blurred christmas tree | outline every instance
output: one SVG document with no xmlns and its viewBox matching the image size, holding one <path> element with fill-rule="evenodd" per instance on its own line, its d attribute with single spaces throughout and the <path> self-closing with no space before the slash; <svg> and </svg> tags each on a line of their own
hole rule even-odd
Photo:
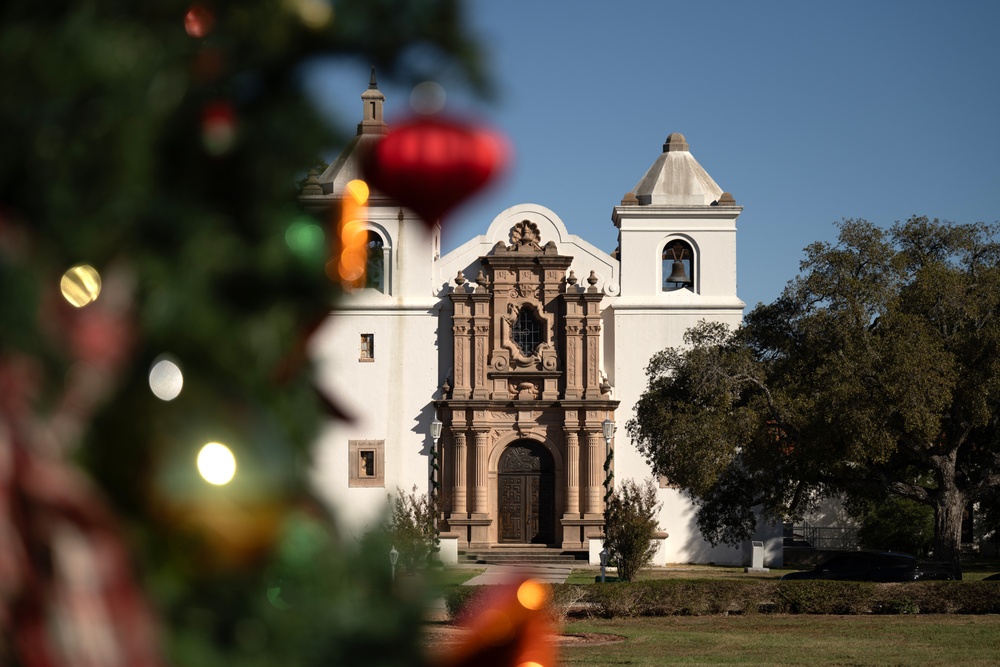
<svg viewBox="0 0 1000 667">
<path fill-rule="evenodd" d="M 13 0 L 0 9 L 0 132 L 0 580 L 0 664 L 369 665 L 414 664 L 419 608 L 392 593 L 386 543 L 340 543 L 308 494 L 308 446 L 324 405 L 312 387 L 303 345 L 311 324 L 327 313 L 336 291 L 324 274 L 324 225 L 296 209 L 297 181 L 321 150 L 336 150 L 348 133 L 323 121 L 298 85 L 302 66 L 319 57 L 350 58 L 377 66 L 381 76 L 411 84 L 448 70 L 482 93 L 487 87 L 478 49 L 466 35 L 459 0 L 250 0 L 201 4 L 112 0 L 43 3 Z M 223 443 L 237 472 L 225 485 L 206 484 L 193 462 L 208 442 Z M 159 652 L 143 597 L 148 597 L 161 620 Z"/>
</svg>

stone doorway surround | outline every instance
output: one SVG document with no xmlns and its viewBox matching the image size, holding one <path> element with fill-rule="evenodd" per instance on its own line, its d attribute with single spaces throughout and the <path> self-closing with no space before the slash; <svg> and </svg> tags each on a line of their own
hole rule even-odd
<svg viewBox="0 0 1000 667">
<path fill-rule="evenodd" d="M 479 262 L 484 269 L 471 285 L 460 272 L 449 295 L 452 305 L 453 375 L 442 383 L 442 399 L 433 403 L 445 427 L 443 439 L 442 496 L 446 530 L 459 534 L 459 548 L 485 548 L 499 543 L 498 467 L 505 448 L 519 440 L 529 440 L 544 448 L 552 458 L 556 516 L 552 546 L 577 550 L 585 548 L 589 534 L 602 529 L 606 448 L 601 425 L 618 407 L 600 373 L 601 307 L 602 293 L 596 289 L 597 277 L 591 276 L 584 288 L 569 269 L 574 258 L 559 254 L 553 241 L 542 245 L 537 226 L 526 219 L 511 227 L 509 245 L 500 242 Z"/>
</svg>

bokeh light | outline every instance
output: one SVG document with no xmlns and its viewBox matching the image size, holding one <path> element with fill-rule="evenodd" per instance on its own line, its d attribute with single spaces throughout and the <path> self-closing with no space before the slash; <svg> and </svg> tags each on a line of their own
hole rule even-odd
<svg viewBox="0 0 1000 667">
<path fill-rule="evenodd" d="M 278 609 L 285 610 L 292 608 L 286 601 L 281 598 L 281 585 L 269 587 L 267 590 L 267 598 L 271 605 Z"/>
<path fill-rule="evenodd" d="M 345 186 L 345 190 L 354 200 L 357 204 L 362 205 L 366 203 L 370 195 L 370 189 L 368 185 L 365 181 L 359 179 L 355 179 L 348 182 Z"/>
<path fill-rule="evenodd" d="M 284 239 L 287 246 L 295 255 L 306 260 L 324 256 L 325 235 L 321 227 L 309 218 L 300 218 L 291 223 L 286 230 Z"/>
<path fill-rule="evenodd" d="M 225 485 L 233 479 L 236 471 L 236 460 L 231 450 L 221 443 L 211 442 L 202 447 L 197 458 L 197 466 L 200 474 L 208 482 L 215 485 Z"/>
<path fill-rule="evenodd" d="M 479 634 L 481 640 L 488 645 L 498 646 L 507 642 L 514 636 L 515 628 L 510 616 L 502 610 L 497 608 L 491 608 L 481 612 Z"/>
<path fill-rule="evenodd" d="M 234 146 L 236 138 L 236 128 L 235 115 L 231 103 L 224 101 L 217 101 L 204 106 L 202 117 L 202 142 L 207 152 L 214 156 L 220 156 L 226 153 Z"/>
<path fill-rule="evenodd" d="M 323 28 L 331 22 L 334 11 L 332 6 L 329 0 L 287 0 L 287 4 L 298 17 L 303 24 L 307 27 L 314 30 L 318 30 Z"/>
<path fill-rule="evenodd" d="M 342 217 L 339 224 L 339 260 L 337 264 L 337 274 L 347 289 L 363 284 L 368 257 L 366 218 L 365 205 L 370 195 L 370 188 L 364 180 L 354 179 L 345 185 L 342 203 Z"/>
<path fill-rule="evenodd" d="M 546 603 L 549 596 L 549 590 L 546 584 L 538 580 L 532 579 L 528 579 L 520 585 L 517 591 L 517 598 L 520 604 L 527 609 L 532 610 L 540 610 Z"/>
<path fill-rule="evenodd" d="M 215 20 L 214 14 L 209 9 L 202 5 L 198 4 L 194 4 L 189 9 L 184 18 L 184 22 L 185 30 L 190 37 L 197 38 L 204 38 L 211 32 L 214 26 Z"/>
<path fill-rule="evenodd" d="M 426 81 L 416 85 L 412 90 L 410 97 L 410 104 L 414 111 L 421 114 L 433 114 L 438 112 L 444 107 L 446 100 L 446 92 L 443 86 L 433 81 Z"/>
<path fill-rule="evenodd" d="M 171 401 L 181 393 L 183 386 L 183 374 L 178 362 L 168 355 L 162 355 L 154 361 L 149 373 L 149 386 L 156 397 L 165 401 Z"/>
<path fill-rule="evenodd" d="M 101 290 L 101 279 L 99 273 L 91 265 L 81 264 L 71 268 L 64 273 L 60 282 L 60 287 L 62 295 L 69 303 L 78 308 L 88 305 L 97 299 Z"/>
</svg>

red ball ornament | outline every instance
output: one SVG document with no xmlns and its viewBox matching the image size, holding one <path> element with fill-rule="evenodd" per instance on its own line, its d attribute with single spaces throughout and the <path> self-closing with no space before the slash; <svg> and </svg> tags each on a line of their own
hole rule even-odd
<svg viewBox="0 0 1000 667">
<path fill-rule="evenodd" d="M 510 153 L 506 140 L 499 134 L 486 129 L 457 121 L 434 117 L 416 119 L 395 127 L 362 158 L 364 176 L 371 187 L 393 198 L 422 217 L 427 225 L 432 225 L 500 174 L 508 166 Z"/>
</svg>

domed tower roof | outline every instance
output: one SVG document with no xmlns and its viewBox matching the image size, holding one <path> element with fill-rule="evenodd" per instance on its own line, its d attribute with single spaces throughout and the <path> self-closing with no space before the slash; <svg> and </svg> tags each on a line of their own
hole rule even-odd
<svg viewBox="0 0 1000 667">
<path fill-rule="evenodd" d="M 672 133 L 667 137 L 663 147 L 663 151 L 632 191 L 640 206 L 649 205 L 683 206 L 700 205 L 711 205 L 719 199 L 723 191 L 690 153 L 688 143 L 681 133 Z"/>
</svg>

